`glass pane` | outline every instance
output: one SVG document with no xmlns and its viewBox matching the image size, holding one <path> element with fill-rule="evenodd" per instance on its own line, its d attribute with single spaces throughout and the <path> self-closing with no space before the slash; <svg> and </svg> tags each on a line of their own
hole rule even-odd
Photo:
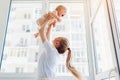
<svg viewBox="0 0 120 80">
<path fill-rule="evenodd" d="M 114 4 L 113 2 L 115 9 L 115 13 L 117 20 L 117 27 L 119 40 L 119 46 L 120 44 L 120 0 L 113 0 Z"/>
<path fill-rule="evenodd" d="M 17 1 L 15 2 L 13 1 L 11 6 L 10 17 L 8 24 L 8 27 L 6 37 L 4 51 L 4 53 L 1 70 L 2 73 L 32 73 L 36 72 L 37 64 L 37 57 L 39 49 L 39 45 L 38 41 L 33 37 L 35 31 L 36 33 L 36 27 L 38 27 L 34 24 L 36 24 L 36 19 L 41 16 L 42 10 L 42 5 L 40 1 Z"/>
<path fill-rule="evenodd" d="M 33 35 L 37 31 L 36 27 L 37 27 L 36 23 L 36 19 L 40 17 L 41 16 L 43 12 L 42 8 L 43 4 L 39 1 L 13 1 L 10 13 L 10 19 L 8 23 L 7 37 L 6 37 L 4 53 L 1 72 L 4 73 L 35 73 L 37 69 L 37 58 L 39 51 L 42 48 L 38 45 L 40 45 L 39 40 L 35 39 Z M 84 80 L 89 80 L 89 76 L 87 52 L 86 35 L 85 25 L 84 18 L 84 4 L 82 3 L 69 3 L 69 0 L 68 3 L 50 3 L 50 10 L 52 10 L 59 4 L 65 5 L 67 7 L 68 11 L 67 15 L 63 18 L 61 23 L 57 24 L 57 25 L 53 30 L 52 39 L 58 36 L 64 36 L 68 38 L 70 42 L 72 50 L 72 65 L 75 66 L 78 71 L 87 79 Z M 61 56 L 61 64 L 58 65 L 56 71 L 57 76 L 65 78 L 64 77 L 70 78 L 70 80 L 75 80 L 71 73 L 67 70 L 65 65 L 66 55 L 62 55 L 64 56 Z M 79 7 L 80 8 L 75 8 L 75 7 Z"/>
<path fill-rule="evenodd" d="M 94 45 L 95 59 L 96 65 L 95 63 L 96 67 L 96 72 L 98 73 L 107 71 L 114 68 L 113 58 L 112 54 L 114 53 L 112 44 L 111 39 L 111 35 L 110 30 L 108 17 L 105 5 L 105 3 L 102 3 L 97 13 L 92 25 L 94 42 L 93 41 Z"/>
<path fill-rule="evenodd" d="M 87 79 L 88 75 L 89 77 L 88 63 L 87 52 L 86 35 L 85 25 L 84 18 L 85 15 L 84 10 L 84 3 L 50 3 L 50 10 L 54 10 L 54 9 L 57 5 L 61 4 L 67 7 L 67 15 L 63 18 L 61 23 L 57 24 L 57 25 L 54 30 L 53 33 L 52 39 L 53 38 L 54 38 L 58 36 L 64 36 L 68 38 L 70 42 L 70 46 L 72 49 L 72 65 L 76 67 L 76 69 Z M 59 76 L 67 76 L 71 77 L 71 79 L 69 80 L 73 80 L 72 79 L 71 73 L 67 71 L 66 66 L 65 68 L 65 63 L 62 62 L 67 59 L 65 54 L 63 58 L 62 56 L 62 60 L 60 65 L 58 65 L 57 72 L 56 74 Z M 75 8 L 75 7 L 79 7 L 80 8 Z M 64 67 L 62 66 L 63 64 L 64 66 Z"/>
</svg>

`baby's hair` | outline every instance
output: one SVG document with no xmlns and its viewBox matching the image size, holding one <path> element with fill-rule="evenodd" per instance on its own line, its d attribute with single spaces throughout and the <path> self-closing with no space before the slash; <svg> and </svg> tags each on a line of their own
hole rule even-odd
<svg viewBox="0 0 120 80">
<path fill-rule="evenodd" d="M 57 6 L 55 10 L 59 11 L 60 10 L 65 10 L 66 11 L 67 10 L 65 6 L 61 5 Z"/>
</svg>

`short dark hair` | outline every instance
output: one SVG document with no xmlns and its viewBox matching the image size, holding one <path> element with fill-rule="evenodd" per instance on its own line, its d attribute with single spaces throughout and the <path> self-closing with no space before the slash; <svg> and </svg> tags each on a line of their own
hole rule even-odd
<svg viewBox="0 0 120 80">
<path fill-rule="evenodd" d="M 67 10 L 65 6 L 61 5 L 58 5 L 55 10 L 58 10 L 56 11 L 61 10 Z"/>
</svg>

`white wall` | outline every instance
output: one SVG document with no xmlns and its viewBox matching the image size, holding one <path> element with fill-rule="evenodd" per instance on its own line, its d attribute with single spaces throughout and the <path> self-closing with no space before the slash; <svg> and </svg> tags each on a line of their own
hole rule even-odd
<svg viewBox="0 0 120 80">
<path fill-rule="evenodd" d="M 0 0 L 0 63 L 1 61 L 1 56 L 3 43 L 5 32 L 5 31 L 7 20 L 9 9 L 10 4 L 10 0 Z"/>
</svg>

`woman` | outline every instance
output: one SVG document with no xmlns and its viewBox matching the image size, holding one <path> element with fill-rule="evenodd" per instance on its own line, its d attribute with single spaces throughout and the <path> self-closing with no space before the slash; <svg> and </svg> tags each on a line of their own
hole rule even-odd
<svg viewBox="0 0 120 80">
<path fill-rule="evenodd" d="M 50 44 L 50 34 L 52 27 L 53 26 L 48 26 L 50 24 L 54 21 L 55 18 L 50 15 L 43 25 L 42 25 L 40 30 L 39 31 L 40 36 L 45 50 L 44 51 L 41 55 L 39 59 L 38 66 L 38 76 L 40 80 L 44 78 L 49 78 L 51 79 L 52 77 L 52 80 L 55 78 L 55 67 L 57 66 L 59 59 L 60 61 L 59 55 L 62 54 L 64 54 L 68 49 L 68 55 L 66 61 L 66 66 L 69 71 L 79 80 L 80 80 L 80 76 L 76 70 L 75 69 L 75 68 L 70 66 L 71 50 L 69 47 L 69 44 L 67 39 L 63 37 L 58 37 L 53 40 L 53 45 Z M 48 28 L 46 28 L 47 25 Z"/>
</svg>

